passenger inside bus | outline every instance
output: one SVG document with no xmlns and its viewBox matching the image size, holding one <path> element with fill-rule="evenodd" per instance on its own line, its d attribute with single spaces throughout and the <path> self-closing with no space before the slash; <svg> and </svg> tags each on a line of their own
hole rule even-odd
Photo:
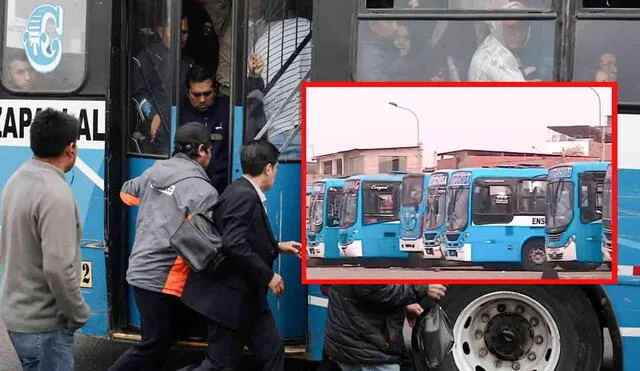
<svg viewBox="0 0 640 371">
<path fill-rule="evenodd" d="M 41 81 L 41 76 L 31 68 L 28 61 L 24 50 L 17 50 L 14 52 L 10 53 L 6 61 L 7 71 L 6 69 L 7 75 L 4 80 L 6 85 L 10 90 L 19 91 L 38 90 L 38 85 Z"/>
<path fill-rule="evenodd" d="M 524 67 L 518 55 L 521 49 L 526 46 L 530 38 L 531 28 L 528 21 L 516 20 L 498 20 L 489 22 L 490 28 L 490 33 L 478 47 L 471 61 L 468 77 L 468 81 L 527 81 L 526 75 L 536 70 Z M 510 2 L 502 8 L 509 9 L 525 9 L 521 2 Z"/>
<path fill-rule="evenodd" d="M 160 40 L 142 48 L 142 50 L 132 58 L 131 70 L 132 88 L 132 96 L 144 121 L 145 140 L 141 140 L 141 153 L 168 155 L 170 146 L 170 112 L 171 60 L 170 48 L 171 44 L 171 29 L 168 15 L 164 13 L 160 6 L 155 23 L 155 28 Z M 186 14 L 184 13 L 180 23 L 181 33 L 180 45 L 184 49 L 189 35 L 189 27 Z M 192 59 L 188 56 L 183 54 L 180 69 L 181 76 L 186 76 L 186 73 L 193 63 Z"/>
</svg>

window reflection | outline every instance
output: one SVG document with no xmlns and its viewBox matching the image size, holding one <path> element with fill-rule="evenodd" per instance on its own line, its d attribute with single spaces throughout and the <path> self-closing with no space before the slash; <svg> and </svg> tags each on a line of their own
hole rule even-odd
<svg viewBox="0 0 640 371">
<path fill-rule="evenodd" d="M 506 0 L 366 0 L 366 7 L 372 9 L 389 9 L 393 8 L 398 9 L 449 9 L 464 10 L 495 9 L 501 7 L 510 1 Z M 521 2 L 531 9 L 549 9 L 552 4 L 552 0 L 525 0 Z"/>
</svg>

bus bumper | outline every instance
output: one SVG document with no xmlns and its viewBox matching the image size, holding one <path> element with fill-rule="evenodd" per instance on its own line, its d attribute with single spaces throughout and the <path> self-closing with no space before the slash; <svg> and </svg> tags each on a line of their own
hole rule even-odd
<svg viewBox="0 0 640 371">
<path fill-rule="evenodd" d="M 341 257 L 363 257 L 363 249 L 361 240 L 356 240 L 348 244 L 340 244 L 339 247 Z"/>
<path fill-rule="evenodd" d="M 325 244 L 323 243 L 319 243 L 315 246 L 309 246 L 307 249 L 307 253 L 309 257 L 318 258 L 324 258 L 325 254 Z"/>
<path fill-rule="evenodd" d="M 545 248 L 548 261 L 561 262 L 572 262 L 577 260 L 577 250 L 575 240 L 573 236 L 569 240 L 569 241 L 564 247 L 554 248 L 547 246 Z"/>
<path fill-rule="evenodd" d="M 471 257 L 472 247 L 470 243 L 465 243 L 462 248 L 456 249 L 446 249 L 446 254 L 445 256 L 446 260 L 458 261 L 462 261 L 471 262 Z"/>
<path fill-rule="evenodd" d="M 412 240 L 402 239 L 400 241 L 400 251 L 411 252 L 422 252 L 423 250 L 423 241 L 422 237 L 417 239 Z"/>
<path fill-rule="evenodd" d="M 423 252 L 423 258 L 428 259 L 443 259 L 445 255 L 445 253 L 444 244 L 429 244 L 428 247 L 425 243 L 422 250 Z"/>
</svg>

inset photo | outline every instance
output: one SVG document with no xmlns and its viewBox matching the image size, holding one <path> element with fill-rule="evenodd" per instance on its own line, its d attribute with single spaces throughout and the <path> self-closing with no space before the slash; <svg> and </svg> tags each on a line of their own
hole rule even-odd
<svg viewBox="0 0 640 371">
<path fill-rule="evenodd" d="M 338 84 L 310 83 L 303 90 L 306 142 L 306 229 L 303 283 L 361 280 L 387 281 L 420 280 L 457 281 L 461 280 L 542 281 L 615 283 L 617 256 L 614 210 L 617 180 L 615 84 L 504 84 L 497 86 L 462 84 L 439 86 L 425 84 Z"/>
</svg>

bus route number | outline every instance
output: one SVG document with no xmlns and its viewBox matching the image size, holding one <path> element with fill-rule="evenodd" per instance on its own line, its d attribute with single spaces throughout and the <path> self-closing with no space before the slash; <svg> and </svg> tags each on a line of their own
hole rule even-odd
<svg viewBox="0 0 640 371">
<path fill-rule="evenodd" d="M 91 288 L 93 287 L 92 276 L 92 263 L 89 261 L 82 261 L 81 264 L 81 280 L 80 287 L 83 288 Z"/>
</svg>

